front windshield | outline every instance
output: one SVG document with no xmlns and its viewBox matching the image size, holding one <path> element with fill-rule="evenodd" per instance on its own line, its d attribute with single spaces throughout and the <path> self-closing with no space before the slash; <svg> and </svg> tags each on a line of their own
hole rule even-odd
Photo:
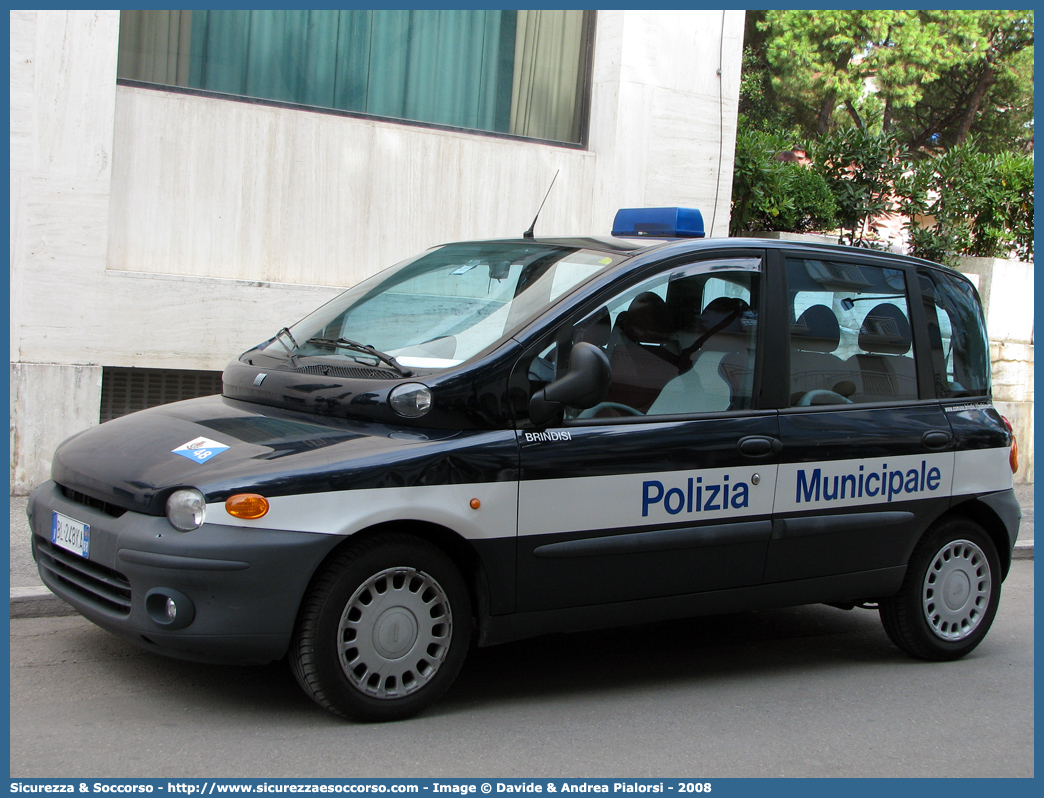
<svg viewBox="0 0 1044 798">
<path fill-rule="evenodd" d="M 376 358 L 345 344 L 356 343 L 372 347 L 407 368 L 437 369 L 456 366 L 493 345 L 534 318 L 551 303 L 594 274 L 622 259 L 623 255 L 572 247 L 531 242 L 479 242 L 443 246 L 381 273 L 346 292 L 291 327 L 297 358 L 316 356 L 343 358 L 377 366 Z"/>
</svg>

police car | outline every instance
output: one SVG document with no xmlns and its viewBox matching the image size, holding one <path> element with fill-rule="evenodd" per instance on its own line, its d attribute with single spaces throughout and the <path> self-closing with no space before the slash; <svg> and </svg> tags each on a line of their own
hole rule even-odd
<svg viewBox="0 0 1044 798">
<path fill-rule="evenodd" d="M 935 264 L 880 252 L 762 240 L 704 238 L 701 214 L 689 209 L 635 209 L 618 213 L 611 237 L 496 240 L 442 245 L 368 279 L 228 364 L 221 395 L 170 404 L 116 419 L 70 438 L 55 452 L 52 477 L 31 496 L 32 545 L 43 583 L 96 624 L 154 652 L 190 659 L 260 663 L 287 657 L 303 689 L 327 710 L 359 720 L 384 720 L 412 716 L 447 691 L 472 643 L 484 646 L 554 631 L 586 629 L 677 617 L 814 603 L 878 608 L 890 640 L 913 656 L 937 661 L 962 657 L 981 643 L 995 616 L 1021 516 L 1012 486 L 1017 457 L 1012 430 L 991 404 L 989 348 L 976 290 L 962 275 Z"/>
</svg>

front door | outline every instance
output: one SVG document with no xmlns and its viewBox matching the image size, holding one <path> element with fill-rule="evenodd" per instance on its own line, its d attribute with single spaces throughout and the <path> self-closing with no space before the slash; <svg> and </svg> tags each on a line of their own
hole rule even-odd
<svg viewBox="0 0 1044 798">
<path fill-rule="evenodd" d="M 569 410 L 553 426 L 519 431 L 520 465 L 517 611 L 523 612 L 680 595 L 761 583 L 770 534 L 779 434 L 776 412 L 754 408 L 763 290 L 762 253 L 750 252 L 677 264 L 609 296 L 553 335 L 554 340 L 519 363 L 532 375 L 562 373 L 570 345 L 582 339 L 602 347 L 609 358 L 613 376 L 605 401 L 585 411 Z"/>
</svg>

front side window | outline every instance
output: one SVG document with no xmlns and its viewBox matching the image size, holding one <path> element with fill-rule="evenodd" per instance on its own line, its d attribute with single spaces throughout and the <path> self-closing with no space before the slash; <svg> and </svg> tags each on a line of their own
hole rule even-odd
<svg viewBox="0 0 1044 798">
<path fill-rule="evenodd" d="M 750 408 L 752 401 L 761 270 L 760 257 L 713 260 L 682 266 L 640 283 L 620 293 L 560 333 L 529 366 L 530 383 L 536 388 L 565 372 L 558 352 L 582 340 L 604 348 L 611 366 L 611 382 L 604 401 L 592 409 L 566 409 L 566 419 L 637 417 L 717 412 Z"/>
<path fill-rule="evenodd" d="M 582 143 L 588 76 L 588 54 L 593 12 L 576 11 L 448 10 L 258 10 L 189 10 L 183 11 L 121 11 L 118 71 L 120 78 L 438 124 L 572 143 Z"/>
<path fill-rule="evenodd" d="M 878 402 L 916 399 L 918 394 L 904 273 L 898 269 L 814 259 L 788 259 L 786 263 L 790 314 L 790 406 Z"/>
</svg>

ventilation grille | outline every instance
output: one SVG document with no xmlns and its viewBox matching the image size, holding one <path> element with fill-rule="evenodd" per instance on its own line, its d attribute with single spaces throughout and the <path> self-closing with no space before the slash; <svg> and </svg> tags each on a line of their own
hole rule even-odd
<svg viewBox="0 0 1044 798">
<path fill-rule="evenodd" d="M 371 379 L 388 380 L 401 379 L 400 375 L 374 368 L 330 366 L 326 365 L 309 365 L 300 367 L 286 366 L 280 366 L 276 370 L 305 374 L 360 379 Z"/>
<path fill-rule="evenodd" d="M 133 412 L 177 401 L 222 393 L 222 372 L 163 369 L 103 367 L 100 415 L 100 422 L 105 422 Z"/>
<path fill-rule="evenodd" d="M 37 564 L 64 588 L 82 600 L 123 617 L 130 615 L 131 601 L 131 589 L 129 581 L 124 575 L 112 569 L 78 556 L 53 545 L 47 540 L 33 536 Z"/>
</svg>

